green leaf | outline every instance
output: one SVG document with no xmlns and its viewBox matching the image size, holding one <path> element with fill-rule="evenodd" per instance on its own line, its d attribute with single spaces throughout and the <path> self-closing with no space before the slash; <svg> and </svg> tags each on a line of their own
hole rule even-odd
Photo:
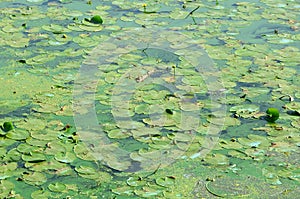
<svg viewBox="0 0 300 199">
<path fill-rule="evenodd" d="M 48 189 L 54 192 L 62 192 L 66 191 L 66 187 L 67 188 L 65 184 L 58 182 L 54 183 L 49 184 L 48 188 L 50 188 Z"/>
<path fill-rule="evenodd" d="M 266 120 L 270 122 L 275 122 L 279 117 L 279 110 L 276 108 L 268 108 L 266 112 L 267 114 Z"/>
<path fill-rule="evenodd" d="M 93 16 L 90 20 L 91 23 L 98 24 L 102 24 L 103 23 L 103 19 L 98 15 L 94 15 L 96 16 Z"/>
<path fill-rule="evenodd" d="M 13 123 L 11 122 L 4 122 L 2 128 L 2 130 L 6 132 L 10 131 L 14 129 Z"/>
</svg>

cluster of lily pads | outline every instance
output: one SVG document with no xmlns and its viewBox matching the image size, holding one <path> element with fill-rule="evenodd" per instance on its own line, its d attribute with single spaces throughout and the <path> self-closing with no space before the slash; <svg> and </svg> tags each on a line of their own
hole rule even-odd
<svg viewBox="0 0 300 199">
<path fill-rule="evenodd" d="M 299 24 L 298 15 L 299 5 L 298 1 L 266 0 L 255 2 L 207 1 L 166 1 L 149 3 L 120 0 L 112 1 L 71 1 L 22 0 L 16 1 L 0 1 L 0 45 L 4 50 L 0 52 L 2 59 L 1 64 L 0 129 L 0 198 L 107 198 L 146 197 L 151 198 L 236 197 L 258 196 L 291 197 L 299 194 L 300 99 L 299 62 Z M 205 142 L 206 133 L 217 115 L 209 112 L 212 103 L 207 97 L 208 90 L 203 80 L 185 60 L 174 61 L 157 59 L 157 57 L 135 52 L 122 56 L 113 64 L 99 67 L 95 104 L 98 118 L 107 137 L 113 144 L 101 146 L 107 151 L 119 148 L 130 152 L 130 158 L 149 171 L 133 173 L 119 172 L 127 169 L 128 163 L 118 164 L 121 160 L 105 159 L 106 163 L 97 160 L 91 153 L 92 146 L 88 146 L 79 139 L 85 131 L 77 131 L 72 117 L 75 111 L 83 113 L 87 110 L 73 110 L 72 97 L 74 81 L 83 60 L 89 57 L 94 47 L 121 31 L 124 27 L 169 28 L 183 33 L 202 46 L 213 60 L 222 77 L 226 97 L 219 99 L 219 103 L 227 105 L 228 109 L 218 143 L 204 159 L 193 156 Z M 122 94 L 113 89 L 123 75 L 129 75 L 137 85 L 142 85 L 138 89 L 126 88 L 132 98 L 126 111 L 116 100 L 112 109 L 112 93 L 122 99 Z M 178 157 L 171 166 L 149 163 L 160 155 L 156 151 L 167 151 L 172 148 L 172 157 Z M 125 116 L 131 118 L 131 122 L 113 119 Z M 184 44 L 174 43 L 174 48 L 184 48 Z M 157 82 L 144 84 L 151 76 Z M 175 85 L 171 90 L 158 85 Z M 193 112 L 185 117 L 179 117 L 186 112 Z M 189 54 L 188 49 L 177 52 Z M 156 107 L 158 100 L 162 105 Z"/>
</svg>

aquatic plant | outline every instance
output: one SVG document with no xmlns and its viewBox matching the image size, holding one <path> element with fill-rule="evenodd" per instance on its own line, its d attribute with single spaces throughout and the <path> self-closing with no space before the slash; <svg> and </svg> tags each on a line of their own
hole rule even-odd
<svg viewBox="0 0 300 199">
<path fill-rule="evenodd" d="M 102 24 L 103 23 L 103 19 L 98 15 L 94 15 L 96 16 L 93 16 L 90 20 L 91 23 L 98 24 Z"/>
<path fill-rule="evenodd" d="M 270 122 L 275 122 L 279 117 L 279 110 L 276 108 L 268 108 L 266 112 L 267 113 L 266 120 Z"/>
<path fill-rule="evenodd" d="M 12 122 L 4 122 L 2 127 L 1 125 L 1 129 L 6 132 L 10 131 L 14 129 Z"/>
</svg>

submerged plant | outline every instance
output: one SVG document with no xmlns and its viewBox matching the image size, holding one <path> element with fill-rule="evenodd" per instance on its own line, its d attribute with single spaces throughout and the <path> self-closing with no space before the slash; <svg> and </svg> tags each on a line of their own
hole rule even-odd
<svg viewBox="0 0 300 199">
<path fill-rule="evenodd" d="M 279 110 L 276 108 L 268 108 L 266 112 L 267 113 L 266 120 L 269 122 L 275 122 L 279 117 Z"/>
</svg>

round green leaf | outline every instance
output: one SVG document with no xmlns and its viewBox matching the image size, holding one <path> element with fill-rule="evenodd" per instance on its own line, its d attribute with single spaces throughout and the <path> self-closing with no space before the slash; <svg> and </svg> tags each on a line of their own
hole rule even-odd
<svg viewBox="0 0 300 199">
<path fill-rule="evenodd" d="M 48 189 L 54 192 L 64 192 L 66 189 L 67 188 L 65 184 L 58 182 L 54 183 L 49 184 L 48 188 L 50 188 Z"/>
</svg>

